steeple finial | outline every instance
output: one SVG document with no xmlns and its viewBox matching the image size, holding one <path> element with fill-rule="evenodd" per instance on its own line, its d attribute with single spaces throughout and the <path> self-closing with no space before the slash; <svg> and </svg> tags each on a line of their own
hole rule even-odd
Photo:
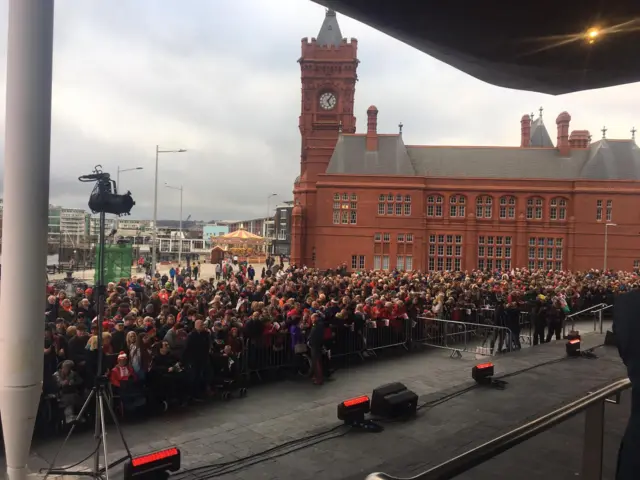
<svg viewBox="0 0 640 480">
<path fill-rule="evenodd" d="M 403 128 L 403 124 L 401 121 L 398 126 L 399 130 L 399 134 L 402 134 Z"/>
<path fill-rule="evenodd" d="M 601 128 L 602 135 L 602 139 L 606 139 L 606 134 L 607 130 L 606 126 L 603 126 L 602 130 Z"/>
<path fill-rule="evenodd" d="M 341 133 L 343 132 L 343 125 L 342 121 L 340 121 L 338 127 L 338 132 Z"/>
<path fill-rule="evenodd" d="M 543 114 L 543 109 L 542 105 L 539 109 L 539 117 L 542 118 Z"/>
<path fill-rule="evenodd" d="M 341 45 L 343 37 L 338 23 L 335 10 L 327 8 L 325 18 L 316 39 L 319 46 L 327 46 L 338 47 Z"/>
<path fill-rule="evenodd" d="M 531 122 L 532 121 L 533 121 L 535 116 L 533 111 L 530 115 Z"/>
<path fill-rule="evenodd" d="M 635 125 L 633 128 L 632 126 L 631 132 L 632 136 L 632 140 L 636 141 L 635 140 L 635 138 L 637 130 L 636 131 Z"/>
</svg>

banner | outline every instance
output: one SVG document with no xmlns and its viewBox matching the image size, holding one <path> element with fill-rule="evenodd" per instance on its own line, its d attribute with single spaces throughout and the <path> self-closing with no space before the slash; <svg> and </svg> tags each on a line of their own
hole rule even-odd
<svg viewBox="0 0 640 480">
<path fill-rule="evenodd" d="M 133 248 L 131 244 L 111 244 L 106 246 L 105 251 L 105 260 L 104 281 L 105 285 L 111 282 L 117 283 L 122 278 L 130 278 L 131 274 L 133 259 Z M 99 245 L 96 250 L 96 265 L 94 281 L 97 286 L 98 283 L 98 277 L 101 251 Z"/>
</svg>

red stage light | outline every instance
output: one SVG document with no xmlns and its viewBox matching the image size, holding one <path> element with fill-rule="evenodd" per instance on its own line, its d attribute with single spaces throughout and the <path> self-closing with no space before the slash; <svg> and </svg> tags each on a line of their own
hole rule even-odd
<svg viewBox="0 0 640 480">
<path fill-rule="evenodd" d="M 163 450 L 135 457 L 125 463 L 125 480 L 134 479 L 143 479 L 156 478 L 157 474 L 169 471 L 174 472 L 180 469 L 181 459 L 181 454 L 178 448 L 173 447 Z"/>
</svg>

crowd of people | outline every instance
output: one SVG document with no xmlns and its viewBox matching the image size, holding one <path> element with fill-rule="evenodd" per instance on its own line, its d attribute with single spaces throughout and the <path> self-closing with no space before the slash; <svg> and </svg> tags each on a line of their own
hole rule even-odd
<svg viewBox="0 0 640 480">
<path fill-rule="evenodd" d="M 638 286 L 640 280 L 636 272 L 570 272 L 517 269 L 507 272 L 453 272 L 347 271 L 346 265 L 325 272 L 272 262 L 258 275 L 253 267 L 225 262 L 215 267 L 215 278 L 196 278 L 202 266 L 174 267 L 167 274 L 120 280 L 106 285 L 102 338 L 98 339 L 98 306 L 94 287 L 77 287 L 73 293 L 48 286 L 45 314 L 44 394 L 58 401 L 66 422 L 73 422 L 87 392 L 95 382 L 99 348 L 103 351 L 101 375 L 106 376 L 124 414 L 141 408 L 166 410 L 171 403 L 201 402 L 218 391 L 241 386 L 248 375 L 272 368 L 290 367 L 293 373 L 303 373 L 319 386 L 332 372 L 332 360 L 342 354 L 365 354 L 374 348 L 420 341 L 437 319 L 486 322 L 516 330 L 520 311 L 529 311 L 535 345 L 559 337 L 565 315 L 599 303 L 613 304 L 615 295 Z M 476 312 L 491 305 L 492 316 L 480 316 Z"/>
</svg>

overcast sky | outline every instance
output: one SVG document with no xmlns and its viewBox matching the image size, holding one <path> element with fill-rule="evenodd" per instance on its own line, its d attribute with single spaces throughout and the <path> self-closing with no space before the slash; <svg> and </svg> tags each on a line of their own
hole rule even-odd
<svg viewBox="0 0 640 480">
<path fill-rule="evenodd" d="M 121 186 L 132 191 L 137 204 L 131 218 L 150 218 L 152 214 L 155 144 L 165 148 L 188 148 L 188 153 L 161 155 L 159 218 L 178 219 L 180 193 L 162 187 L 165 182 L 184 186 L 184 216 L 191 214 L 194 219 L 248 219 L 266 214 L 268 194 L 277 193 L 282 201 L 291 199 L 293 179 L 298 175 L 300 143 L 297 126 L 300 104 L 299 39 L 317 35 L 325 9 L 307 0 L 60 0 L 56 2 L 51 183 L 51 203 L 72 207 L 85 207 L 91 187 L 75 180 L 98 163 L 115 176 L 116 168 L 145 167 L 140 171 L 121 174 Z M 338 14 L 343 37 L 358 37 L 360 63 L 355 106 L 359 132 L 366 130 L 366 108 L 373 103 L 379 108 L 379 132 L 396 133 L 399 121 L 404 124 L 404 137 L 407 144 L 519 145 L 521 115 L 544 107 L 551 137 L 555 139 L 555 116 L 565 109 L 573 116 L 571 129 L 589 129 L 597 140 L 603 125 L 607 125 L 609 138 L 629 138 L 632 125 L 640 128 L 640 84 L 555 97 L 500 88 L 483 83 L 373 29 Z M 0 62 L 6 63 L 7 0 L 1 0 Z M 0 96 L 0 111 L 4 112 L 4 95 Z M 1 89 L 5 88 L 4 68 Z"/>
</svg>

